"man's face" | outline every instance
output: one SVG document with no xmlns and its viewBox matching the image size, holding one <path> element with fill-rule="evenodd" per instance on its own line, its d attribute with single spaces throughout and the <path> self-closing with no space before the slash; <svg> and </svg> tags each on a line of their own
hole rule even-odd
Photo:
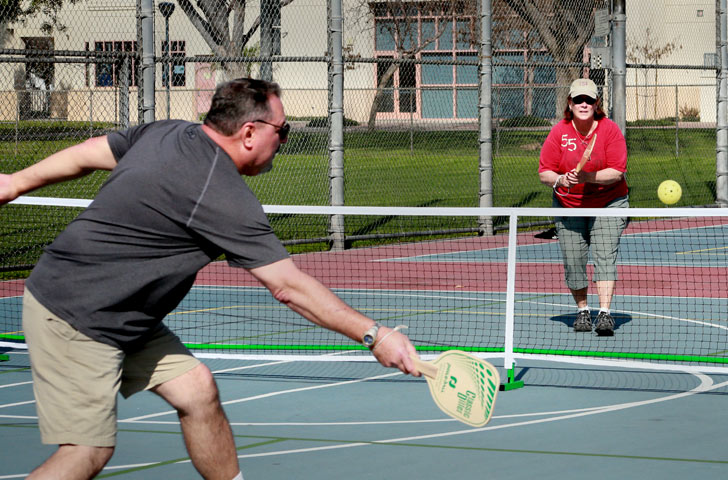
<svg viewBox="0 0 728 480">
<path fill-rule="evenodd" d="M 282 144 L 287 142 L 287 134 L 288 128 L 282 103 L 279 97 L 275 96 L 271 96 L 269 100 L 269 105 L 270 113 L 268 118 L 254 122 L 256 129 L 256 147 L 257 153 L 255 162 L 250 167 L 249 173 L 244 171 L 247 175 L 256 175 L 261 173 L 265 173 L 271 170 L 273 166 L 273 160 L 280 148 Z"/>
</svg>

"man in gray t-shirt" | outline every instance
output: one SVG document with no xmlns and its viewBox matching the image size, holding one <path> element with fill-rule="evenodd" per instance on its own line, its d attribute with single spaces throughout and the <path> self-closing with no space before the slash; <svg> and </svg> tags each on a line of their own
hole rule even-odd
<svg viewBox="0 0 728 480">
<path fill-rule="evenodd" d="M 55 154 L 26 169 L 10 175 L 0 175 L 0 205 L 37 188 L 102 169 L 113 171 L 90 206 L 49 245 L 25 285 L 23 325 L 30 354 L 42 442 L 59 445 L 59 449 L 28 478 L 41 478 L 53 471 L 90 479 L 100 471 L 112 456 L 116 437 L 116 397 L 150 389 L 177 409 L 192 463 L 205 478 L 241 478 L 231 429 L 223 412 L 212 373 L 189 352 L 161 321 L 188 293 L 199 270 L 223 253 L 231 266 L 247 269 L 280 301 L 312 322 L 360 341 L 365 340 L 381 364 L 418 376 L 410 357 L 416 351 L 405 335 L 377 324 L 344 303 L 327 288 L 297 268 L 273 232 L 261 206 L 240 175 L 255 175 L 267 171 L 289 132 L 277 84 L 251 79 L 239 79 L 219 85 L 203 125 L 180 121 L 155 122 L 89 140 Z"/>
<path fill-rule="evenodd" d="M 118 163 L 90 206 L 73 221 L 47 249 L 25 285 L 41 304 L 93 339 L 129 351 L 144 341 L 144 336 L 176 306 L 188 291 L 200 269 L 223 253 L 231 266 L 254 268 L 287 258 L 288 254 L 273 233 L 260 204 L 241 177 L 225 152 L 205 132 L 202 125 L 178 121 L 167 121 L 148 124 L 108 135 L 107 141 Z M 57 282 L 49 279 L 69 278 L 73 281 Z"/>
</svg>

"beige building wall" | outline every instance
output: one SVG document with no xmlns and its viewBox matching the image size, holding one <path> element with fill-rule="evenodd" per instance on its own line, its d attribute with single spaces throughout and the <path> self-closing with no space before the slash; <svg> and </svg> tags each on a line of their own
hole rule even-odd
<svg viewBox="0 0 728 480">
<path fill-rule="evenodd" d="M 682 47 L 660 60 L 662 64 L 701 64 L 704 54 L 715 53 L 715 2 L 708 0 L 657 0 L 650 2 L 627 0 L 627 45 L 645 43 L 647 28 L 651 33 L 651 44 L 656 47 L 671 42 Z M 654 69 L 644 74 L 628 68 L 627 77 L 628 91 L 627 110 L 629 119 L 674 116 L 676 105 L 697 108 L 703 121 L 715 121 L 715 72 L 695 70 L 657 70 L 657 83 L 668 86 L 655 89 Z M 84 51 L 87 43 L 92 50 L 96 41 L 133 41 L 136 37 L 135 2 L 124 0 L 97 0 L 65 5 L 59 19 L 68 27 L 65 32 L 53 35 L 55 50 Z M 69 90 L 66 109 L 55 108 L 56 115 L 66 112 L 66 118 L 76 120 L 118 121 L 118 99 L 112 87 L 95 87 L 93 66 L 56 64 L 54 88 Z M 328 101 L 328 75 L 326 63 L 320 62 L 277 62 L 274 67 L 274 77 L 284 88 L 284 106 L 291 117 L 326 116 Z M 327 50 L 327 0 L 296 0 L 281 10 L 281 50 L 285 57 L 325 57 Z M 197 121 L 209 102 L 211 86 L 226 78 L 225 71 L 216 65 L 188 63 L 186 67 L 185 87 L 170 87 L 170 116 Z M 358 121 L 366 121 L 373 97 L 376 78 L 374 64 L 358 63 L 345 67 L 345 116 Z M 359 0 L 344 0 L 344 47 L 348 54 L 369 58 L 374 56 L 374 32 L 371 17 L 356 8 L 363 3 Z M 170 19 L 170 40 L 184 40 L 187 56 L 210 55 L 210 49 L 178 6 Z M 17 98 L 14 83 L 20 63 L 0 65 L 0 98 L 5 100 L 0 108 L 0 119 L 5 122 L 17 117 Z M 39 36 L 39 20 L 30 20 L 24 25 L 10 25 L 4 37 L 4 48 L 24 48 L 23 37 Z M 161 75 L 157 75 L 156 118 L 167 118 L 167 93 L 161 82 Z M 157 11 L 155 15 L 155 48 L 160 56 L 165 29 L 164 17 Z M 137 116 L 137 88 L 130 88 L 130 116 L 134 124 Z M 246 21 L 248 27 L 257 16 L 259 2 L 251 2 Z M 679 85 L 677 102 L 673 85 Z M 254 65 L 253 73 L 257 77 L 259 65 Z M 256 35 L 248 45 L 257 44 Z"/>
<path fill-rule="evenodd" d="M 658 60 L 661 65 L 703 65 L 705 54 L 710 56 L 716 52 L 716 29 L 715 2 L 708 0 L 655 0 L 648 2 L 628 0 L 626 4 L 628 54 L 630 46 L 647 46 L 654 50 L 665 48 L 669 43 L 675 45 L 675 49 Z M 628 95 L 627 102 L 627 121 L 648 118 L 674 117 L 676 108 L 696 108 L 700 113 L 701 121 L 716 122 L 715 71 L 684 69 L 680 70 L 628 69 L 627 74 Z M 628 58 L 627 63 L 652 63 L 652 61 L 638 61 Z M 662 86 L 655 90 L 656 83 Z"/>
</svg>

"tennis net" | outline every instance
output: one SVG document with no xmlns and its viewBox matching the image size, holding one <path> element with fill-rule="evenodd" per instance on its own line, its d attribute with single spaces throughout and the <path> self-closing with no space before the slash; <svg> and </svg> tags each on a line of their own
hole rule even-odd
<svg viewBox="0 0 728 480">
<path fill-rule="evenodd" d="M 726 277 L 728 254 L 728 213 L 721 209 L 613 209 L 421 208 L 265 206 L 272 225 L 300 268 L 316 277 L 356 309 L 388 326 L 408 325 L 407 332 L 421 353 L 429 356 L 454 347 L 486 357 L 503 357 L 507 368 L 521 358 L 666 369 L 728 372 L 728 281 Z M 280 304 L 244 270 L 231 268 L 221 259 L 202 269 L 190 293 L 164 321 L 197 355 L 242 358 L 279 357 L 318 360 L 369 360 L 369 352 L 357 343 L 312 324 Z M 591 332 L 575 332 L 576 306 L 564 279 L 564 262 L 559 240 L 535 237 L 554 216 L 629 217 L 628 225 L 621 236 L 617 264 L 618 278 L 610 312 L 615 322 L 615 336 L 603 337 Z M 3 271 L 7 279 L 0 283 L 0 340 L 5 347 L 22 347 L 21 308 L 23 277 L 37 258 L 40 249 L 87 202 L 25 198 L 4 207 L 3 246 Z M 595 317 L 599 304 L 596 286 L 590 282 L 588 302 Z M 480 235 L 484 221 L 496 226 L 497 235 Z M 345 248 L 331 249 L 335 230 Z"/>
</svg>

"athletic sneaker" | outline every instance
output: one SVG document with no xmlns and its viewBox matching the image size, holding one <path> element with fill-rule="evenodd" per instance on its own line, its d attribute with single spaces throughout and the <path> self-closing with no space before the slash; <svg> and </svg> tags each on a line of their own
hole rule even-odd
<svg viewBox="0 0 728 480">
<path fill-rule="evenodd" d="M 556 230 L 557 229 L 553 227 L 544 231 L 534 235 L 535 238 L 544 239 L 558 239 L 558 235 Z"/>
<path fill-rule="evenodd" d="M 613 336 L 615 323 L 613 318 L 610 314 L 606 312 L 600 311 L 597 317 L 596 322 L 595 330 L 598 335 L 603 336 Z"/>
<path fill-rule="evenodd" d="M 592 332 L 592 327 L 591 316 L 589 310 L 585 310 L 578 312 L 577 317 L 573 325 L 574 331 L 579 332 Z"/>
</svg>

